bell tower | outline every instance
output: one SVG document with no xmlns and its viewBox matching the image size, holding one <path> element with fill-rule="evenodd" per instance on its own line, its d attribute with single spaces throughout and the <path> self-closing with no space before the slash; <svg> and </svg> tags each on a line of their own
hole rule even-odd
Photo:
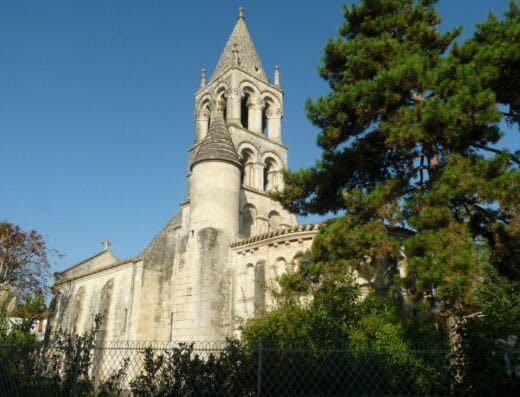
<svg viewBox="0 0 520 397">
<path fill-rule="evenodd" d="M 244 11 L 240 6 L 237 20 L 217 63 L 216 67 L 208 80 L 205 69 L 201 71 L 199 88 L 195 97 L 195 135 L 194 144 L 190 149 L 190 164 L 195 159 L 196 154 L 206 137 L 213 121 L 213 115 L 216 108 L 220 109 L 241 164 L 239 211 L 237 215 L 239 230 L 237 238 L 245 237 L 296 224 L 296 220 L 294 216 L 281 208 L 279 204 L 270 199 L 269 195 L 271 191 L 283 188 L 282 170 L 287 167 L 287 148 L 282 141 L 283 92 L 280 86 L 280 71 L 278 66 L 274 66 L 273 78 L 269 79 L 261 62 L 245 22 Z"/>
</svg>

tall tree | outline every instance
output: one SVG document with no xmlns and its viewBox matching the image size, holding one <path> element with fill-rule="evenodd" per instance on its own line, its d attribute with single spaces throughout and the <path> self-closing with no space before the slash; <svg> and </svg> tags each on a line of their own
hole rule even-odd
<svg viewBox="0 0 520 397">
<path fill-rule="evenodd" d="M 518 8 L 512 4 L 504 22 L 491 17 L 469 42 L 459 47 L 452 45 L 460 29 L 441 34 L 438 29 L 440 18 L 434 6 L 436 0 L 361 0 L 360 5 L 344 6 L 345 21 L 339 28 L 339 36 L 326 43 L 320 74 L 329 83 L 330 93 L 306 104 L 307 116 L 320 130 L 317 141 L 324 152 L 313 167 L 286 173 L 286 189 L 277 196 L 286 207 L 299 213 L 341 212 L 342 216 L 328 223 L 316 239 L 311 252 L 311 264 L 303 271 L 315 279 L 337 278 L 354 270 L 360 271 L 384 267 L 399 260 L 399 247 L 404 243 L 409 266 L 403 284 L 413 298 L 427 308 L 446 314 L 471 310 L 471 295 L 481 276 L 483 263 L 488 260 L 481 247 L 488 246 L 493 262 L 502 273 L 512 278 L 520 278 L 520 264 L 518 252 L 520 233 L 520 176 L 517 159 L 509 150 L 494 150 L 503 135 L 499 124 L 506 116 L 511 123 L 518 122 L 517 62 L 520 51 Z M 507 66 L 497 60 L 492 50 L 500 52 Z M 510 107 L 505 117 L 498 103 Z M 480 45 L 486 43 L 488 52 Z"/>
<path fill-rule="evenodd" d="M 43 238 L 37 231 L 33 230 L 25 232 L 18 226 L 8 222 L 0 222 L 0 288 L 13 288 L 19 297 L 23 297 L 30 295 L 39 294 L 47 288 L 47 282 L 50 275 L 50 266 L 48 258 L 48 250 L 45 242 Z"/>
</svg>

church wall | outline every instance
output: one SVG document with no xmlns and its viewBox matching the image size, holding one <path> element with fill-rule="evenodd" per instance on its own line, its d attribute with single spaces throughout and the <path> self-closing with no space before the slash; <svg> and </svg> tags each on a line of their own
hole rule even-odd
<svg viewBox="0 0 520 397">
<path fill-rule="evenodd" d="M 136 340 L 148 340 L 169 341 L 171 332 L 170 314 L 174 305 L 174 299 L 178 284 L 176 277 L 176 268 L 184 266 L 187 242 L 187 232 L 184 215 L 181 210 L 167 224 L 143 252 L 143 265 L 141 273 L 135 279 L 135 289 L 141 291 L 140 298 L 136 303 L 136 312 L 134 316 L 137 320 L 133 332 Z"/>
<path fill-rule="evenodd" d="M 136 296 L 132 288 L 134 269 L 139 266 L 136 262 L 131 261 L 114 268 L 96 273 L 74 280 L 55 285 L 55 291 L 60 293 L 54 298 L 57 299 L 54 317 L 52 324 L 53 329 L 60 327 L 71 332 L 81 334 L 94 326 L 94 319 L 97 314 L 103 315 L 101 329 L 105 339 L 122 340 L 128 339 L 127 333 L 130 328 L 132 300 Z M 126 312 L 126 324 L 124 324 Z"/>
<path fill-rule="evenodd" d="M 247 187 L 243 187 L 240 194 L 240 211 L 242 225 L 245 221 L 244 216 L 247 216 L 247 212 L 249 208 L 254 207 L 255 216 L 251 220 L 254 224 L 246 230 L 251 233 L 247 234 L 242 233 L 242 237 L 247 237 L 268 232 L 277 229 L 270 218 L 275 214 L 280 214 L 280 220 L 277 227 L 284 228 L 296 225 L 297 221 L 295 216 L 284 209 L 281 204 L 271 199 L 266 193 L 256 191 Z"/>
<path fill-rule="evenodd" d="M 275 303 L 271 291 L 277 288 L 276 278 L 287 271 L 296 271 L 301 255 L 311 247 L 312 240 L 318 231 L 317 226 L 312 230 L 283 234 L 247 244 L 235 245 L 232 252 L 233 276 L 233 311 L 232 315 L 234 320 L 233 326 L 235 335 L 239 335 L 238 327 L 241 321 L 252 317 L 256 314 L 274 307 Z M 261 287 L 263 292 L 258 291 Z"/>
<path fill-rule="evenodd" d="M 190 238 L 188 250 L 188 260 L 184 269 L 179 270 L 176 282 L 175 306 L 173 319 L 174 323 L 174 340 L 208 341 L 223 340 L 227 334 L 230 320 L 230 286 L 229 263 L 229 250 L 230 236 L 224 231 L 209 227 L 194 231 Z M 183 272 L 183 278 L 179 277 Z"/>
</svg>

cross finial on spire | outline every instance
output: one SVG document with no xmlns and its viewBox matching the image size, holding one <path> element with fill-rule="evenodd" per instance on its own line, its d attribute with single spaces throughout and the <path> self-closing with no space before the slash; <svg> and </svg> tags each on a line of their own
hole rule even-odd
<svg viewBox="0 0 520 397">
<path fill-rule="evenodd" d="M 244 9 L 241 5 L 239 8 L 239 12 L 238 19 L 244 19 Z"/>
</svg>

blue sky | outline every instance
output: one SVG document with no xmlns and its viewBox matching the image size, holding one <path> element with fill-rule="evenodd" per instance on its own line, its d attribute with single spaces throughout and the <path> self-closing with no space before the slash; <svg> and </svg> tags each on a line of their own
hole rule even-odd
<svg viewBox="0 0 520 397">
<path fill-rule="evenodd" d="M 236 20 L 238 6 L 244 6 L 246 21 L 267 74 L 271 77 L 276 64 L 280 65 L 282 87 L 285 93 L 283 140 L 289 148 L 289 162 L 291 169 L 311 165 L 320 154 L 315 142 L 317 131 L 306 119 L 303 109 L 304 101 L 327 92 L 327 86 L 318 76 L 317 67 L 326 39 L 335 35 L 342 18 L 341 0 L 274 1 L 138 1 L 134 0 L 86 1 L 14 1 L 0 0 L 0 177 L 0 217 L 28 229 L 34 228 L 44 235 L 49 245 L 65 255 L 64 259 L 53 258 L 53 270 L 61 270 L 101 250 L 101 240 L 111 239 L 113 252 L 121 258 L 135 255 L 146 245 L 175 212 L 186 194 L 187 150 L 194 139 L 193 100 L 202 66 L 211 74 Z M 463 38 L 471 35 L 476 21 L 483 20 L 490 9 L 502 16 L 508 0 L 441 0 L 438 7 L 443 18 L 442 29 L 464 25 Z"/>
</svg>

